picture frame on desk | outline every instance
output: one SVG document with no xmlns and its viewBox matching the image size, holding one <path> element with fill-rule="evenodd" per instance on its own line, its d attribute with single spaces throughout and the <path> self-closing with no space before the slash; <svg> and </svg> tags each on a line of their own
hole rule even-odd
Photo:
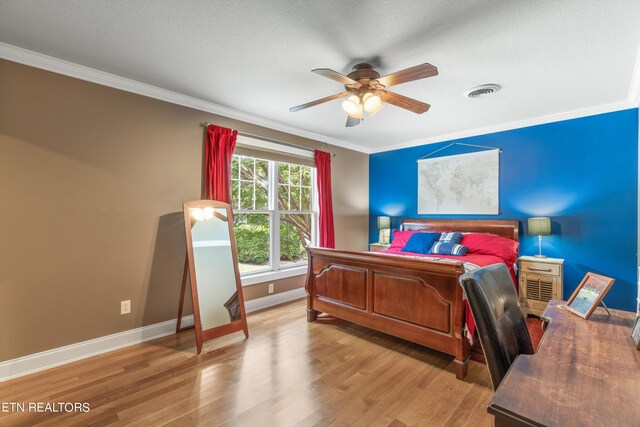
<svg viewBox="0 0 640 427">
<path fill-rule="evenodd" d="M 636 350 L 640 350 L 640 317 L 636 317 L 632 331 L 631 337 L 633 342 L 636 349 Z"/>
<path fill-rule="evenodd" d="M 600 303 L 612 285 L 615 281 L 615 279 L 589 272 L 585 276 L 581 282 L 568 300 L 566 305 L 560 306 L 564 309 L 585 319 L 588 319 L 596 308 Z"/>
</svg>

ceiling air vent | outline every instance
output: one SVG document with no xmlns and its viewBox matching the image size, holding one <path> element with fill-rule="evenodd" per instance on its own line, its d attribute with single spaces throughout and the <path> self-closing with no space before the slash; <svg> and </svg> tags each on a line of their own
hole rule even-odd
<svg viewBox="0 0 640 427">
<path fill-rule="evenodd" d="M 496 84 L 487 84 L 478 86 L 466 91 L 465 95 L 470 98 L 477 98 L 493 94 L 493 93 L 498 92 L 501 88 L 501 86 Z"/>
</svg>

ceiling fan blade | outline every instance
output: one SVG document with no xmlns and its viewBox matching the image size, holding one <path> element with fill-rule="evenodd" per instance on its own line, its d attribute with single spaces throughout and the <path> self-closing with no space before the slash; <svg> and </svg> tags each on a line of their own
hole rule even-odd
<svg viewBox="0 0 640 427">
<path fill-rule="evenodd" d="M 316 100 L 290 108 L 289 111 L 294 112 L 327 102 L 336 99 L 350 95 L 350 92 L 342 92 L 340 93 Z"/>
<path fill-rule="evenodd" d="M 429 110 L 430 105 L 414 99 L 400 95 L 396 93 L 387 91 L 381 91 L 382 95 L 381 97 L 383 101 L 388 103 L 413 112 L 419 114 L 421 114 Z"/>
<path fill-rule="evenodd" d="M 434 76 L 438 74 L 438 69 L 434 66 L 425 62 L 424 64 L 419 65 L 384 76 L 376 80 L 383 86 L 388 87 L 416 80 Z"/>
<path fill-rule="evenodd" d="M 361 119 L 359 118 L 355 118 L 351 116 L 348 116 L 346 124 L 346 127 L 353 127 L 357 125 L 361 122 Z"/>
<path fill-rule="evenodd" d="M 333 70 L 329 69 L 315 69 L 311 71 L 323 76 L 331 79 L 345 85 L 357 84 L 358 82 L 348 77 Z"/>
</svg>

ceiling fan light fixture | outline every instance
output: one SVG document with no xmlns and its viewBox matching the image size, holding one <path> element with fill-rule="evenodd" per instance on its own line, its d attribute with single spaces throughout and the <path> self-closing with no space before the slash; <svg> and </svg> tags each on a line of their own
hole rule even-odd
<svg viewBox="0 0 640 427">
<path fill-rule="evenodd" d="M 335 81 L 344 86 L 344 91 L 290 108 L 289 112 L 295 112 L 340 98 L 344 100 L 341 105 L 343 110 L 349 115 L 345 126 L 351 128 L 362 122 L 366 111 L 371 117 L 378 113 L 384 106 L 383 102 L 417 114 L 425 113 L 430 108 L 429 104 L 387 90 L 388 87 L 438 75 L 438 69 L 429 63 L 421 64 L 380 77 L 380 73 L 374 70 L 371 64 L 356 64 L 350 74 L 344 75 L 328 68 L 320 68 L 312 70 L 312 72 Z"/>
<path fill-rule="evenodd" d="M 355 115 L 362 109 L 362 105 L 357 95 L 352 95 L 346 100 L 342 103 L 342 107 L 344 111 L 352 117 L 356 117 Z"/>
<path fill-rule="evenodd" d="M 384 104 L 381 102 L 372 108 L 368 111 L 369 115 L 372 117 L 384 108 Z"/>
<path fill-rule="evenodd" d="M 365 112 L 366 111 L 370 113 L 374 111 L 379 111 L 378 107 L 382 104 L 380 95 L 377 93 L 366 93 L 363 98 Z"/>
<path fill-rule="evenodd" d="M 363 119 L 364 117 L 364 112 L 363 105 L 359 103 L 357 112 L 353 114 L 349 114 L 351 117 L 359 119 Z"/>
</svg>

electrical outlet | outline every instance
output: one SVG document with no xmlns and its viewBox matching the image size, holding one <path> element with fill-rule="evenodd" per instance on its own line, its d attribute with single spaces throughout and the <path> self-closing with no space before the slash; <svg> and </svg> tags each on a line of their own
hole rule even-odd
<svg viewBox="0 0 640 427">
<path fill-rule="evenodd" d="M 274 293 L 274 283 L 270 283 L 268 286 L 268 293 L 270 294 Z"/>
<path fill-rule="evenodd" d="M 131 300 L 127 300 L 125 301 L 121 301 L 121 315 L 128 314 L 132 313 L 131 312 Z"/>
</svg>

